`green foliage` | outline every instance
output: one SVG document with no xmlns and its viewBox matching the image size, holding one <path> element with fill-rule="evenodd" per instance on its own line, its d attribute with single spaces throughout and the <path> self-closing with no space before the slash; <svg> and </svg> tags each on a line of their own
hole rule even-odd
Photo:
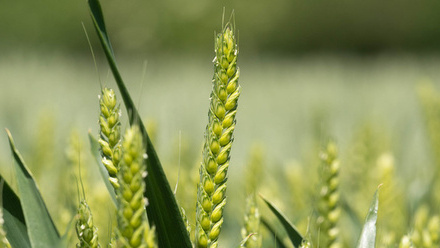
<svg viewBox="0 0 440 248">
<path fill-rule="evenodd" d="M 22 207 L 30 242 L 33 248 L 54 247 L 62 246 L 62 239 L 48 211 L 37 186 L 34 180 L 17 149 L 16 148 L 10 132 L 6 130 L 9 140 L 10 145 L 16 164 L 15 169 L 19 192 L 20 192 L 20 202 L 22 203 Z"/>
<path fill-rule="evenodd" d="M 190 238 L 195 225 L 194 243 L 198 247 L 218 247 L 221 227 L 232 227 L 238 223 L 236 216 L 245 210 L 245 225 L 242 232 L 240 247 L 262 247 L 275 243 L 277 247 L 290 247 L 290 242 L 296 247 L 353 247 L 357 234 L 361 232 L 357 248 L 388 247 L 438 247 L 440 243 L 440 220 L 437 206 L 440 198 L 437 188 L 440 169 L 438 154 L 440 143 L 438 138 L 440 105 L 440 96 L 432 85 L 422 85 L 419 92 L 432 151 L 434 172 L 431 180 L 422 184 L 401 182 L 403 172 L 399 155 L 390 139 L 390 133 L 383 130 L 374 120 L 364 123 L 345 149 L 341 149 L 344 162 L 340 168 L 335 145 L 330 143 L 321 157 L 323 166 L 320 174 L 316 175 L 317 149 L 323 132 L 318 127 L 319 119 L 313 126 L 312 145 L 306 144 L 305 158 L 286 157 L 295 161 L 280 169 L 276 162 L 264 160 L 269 147 L 255 148 L 245 175 L 240 177 L 243 190 L 233 190 L 250 196 L 246 208 L 241 204 L 231 205 L 232 213 L 227 215 L 225 191 L 235 124 L 235 117 L 240 88 L 238 84 L 239 70 L 236 63 L 238 50 L 235 39 L 235 28 L 229 22 L 216 37 L 213 87 L 206 131 L 199 177 L 197 208 L 193 212 L 197 175 L 193 170 L 196 158 L 187 154 L 199 149 L 197 145 L 188 144 L 179 138 L 179 156 L 174 151 L 169 160 L 174 166 L 166 168 L 171 180 L 177 182 L 173 192 L 151 141 L 160 139 L 156 128 L 149 129 L 153 134 L 150 138 L 117 66 L 99 1 L 89 0 L 92 20 L 127 111 L 130 126 L 138 128 L 120 141 L 120 111 L 115 91 L 103 87 L 100 102 L 100 140 L 89 135 L 92 154 L 99 167 L 88 167 L 88 161 L 84 160 L 80 142 L 69 141 L 67 149 L 56 146 L 53 119 L 44 119 L 37 129 L 36 148 L 30 157 L 36 177 L 31 174 L 14 144 L 11 134 L 7 131 L 15 163 L 12 184 L 5 183 L 2 194 L 3 207 L 0 211 L 0 228 L 0 247 L 8 242 L 14 247 L 64 247 L 68 236 L 75 229 L 80 239 L 78 247 L 98 247 L 98 232 L 106 232 L 109 237 L 116 221 L 118 224 L 111 241 L 100 235 L 100 242 L 110 243 L 110 247 L 193 247 Z M 68 223 L 72 214 L 70 210 L 75 194 L 73 176 L 81 165 L 85 167 L 80 176 L 88 181 L 84 185 L 94 193 L 89 206 L 84 202 L 80 203 L 77 225 L 73 229 Z M 45 196 L 39 190 L 35 181 L 46 183 L 53 178 L 48 195 L 63 202 L 45 205 Z M 380 196 L 376 192 L 365 222 L 359 219 L 370 202 L 365 196 L 379 183 L 383 183 Z M 270 193 L 271 202 L 263 198 L 269 209 L 260 209 L 255 195 L 259 190 Z M 92 222 L 91 211 L 94 207 L 107 210 L 97 212 L 99 218 L 106 215 L 107 227 Z M 93 199 L 102 195 L 104 184 L 110 195 L 109 201 L 102 204 L 102 199 Z M 93 169 L 99 170 L 104 182 L 94 183 Z M 67 151 L 67 160 L 59 163 L 59 147 Z M 425 192 L 421 198 L 405 193 L 411 189 L 416 192 Z M 408 205 L 417 210 L 412 220 Z M 115 220 L 111 218 L 115 206 L 119 217 Z M 67 234 L 62 237 L 59 233 L 60 228 L 67 228 Z M 322 182 L 319 190 L 315 188 L 317 181 Z M 257 108 L 259 117 L 266 113 Z M 121 141 L 125 146 L 123 150 L 118 149 Z M 318 202 L 310 200 L 320 194 Z M 270 86 L 265 82 L 266 89 L 278 89 Z M 235 240 L 232 234 L 227 241 Z M 275 129 L 264 125 L 265 129 Z M 60 194 L 68 195 L 67 199 Z"/>
<path fill-rule="evenodd" d="M 379 189 L 377 189 L 373 197 L 373 199 L 365 220 L 365 222 L 356 247 L 359 248 L 375 248 L 376 238 L 376 227 L 377 217 L 379 205 Z"/>
<path fill-rule="evenodd" d="M 140 129 L 146 149 L 146 153 L 148 157 L 147 166 L 147 171 L 150 176 L 145 178 L 146 187 L 150 190 L 145 190 L 145 196 L 150 202 L 146 209 L 150 224 L 155 225 L 157 229 L 159 245 L 166 247 L 172 247 L 176 246 L 185 247 L 191 247 L 189 236 L 180 214 L 178 206 L 162 168 L 161 164 L 153 146 L 131 97 L 124 83 L 117 67 L 110 41 L 108 37 L 100 4 L 97 0 L 88 1 L 93 22 L 108 62 L 121 94 L 127 110 L 130 124 L 132 125 L 137 124 Z"/>
</svg>

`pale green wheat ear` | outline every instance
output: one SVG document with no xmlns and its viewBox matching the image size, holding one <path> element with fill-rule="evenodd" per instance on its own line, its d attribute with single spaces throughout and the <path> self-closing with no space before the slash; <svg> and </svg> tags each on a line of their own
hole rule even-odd
<svg viewBox="0 0 440 248">
<path fill-rule="evenodd" d="M 319 215 L 317 222 L 320 231 L 319 236 L 321 247 L 336 248 L 342 247 L 342 245 L 339 241 L 339 229 L 337 225 L 341 210 L 339 204 L 339 193 L 338 189 L 339 183 L 339 161 L 337 158 L 337 147 L 333 142 L 329 142 L 325 150 L 321 155 L 322 165 L 322 184 L 320 193 L 320 197 L 318 209 Z"/>
<path fill-rule="evenodd" d="M 218 239 L 223 222 L 223 209 L 226 203 L 225 194 L 226 188 L 227 172 L 229 164 L 231 147 L 233 139 L 233 132 L 235 128 L 235 118 L 238 98 L 240 94 L 240 87 L 238 83 L 239 74 L 239 70 L 237 66 L 237 60 L 238 50 L 232 25 L 229 22 L 216 37 L 214 65 L 215 70 L 213 80 L 213 86 L 210 101 L 210 109 L 208 113 L 209 122 L 206 128 L 205 137 L 205 142 L 203 150 L 203 160 L 200 169 L 200 180 L 198 186 L 196 218 L 195 243 L 197 248 L 202 248 L 207 247 L 214 248 L 218 246 Z"/>
<path fill-rule="evenodd" d="M 76 231 L 79 242 L 76 246 L 78 248 L 96 248 L 100 247 L 98 240 L 98 229 L 94 226 L 92 214 L 90 209 L 88 205 L 85 200 L 81 200 L 78 210 L 76 226 Z"/>
<path fill-rule="evenodd" d="M 99 143 L 101 147 L 102 161 L 109 174 L 109 180 L 116 190 L 119 186 L 117 176 L 121 155 L 121 147 L 120 142 L 121 138 L 120 117 L 120 111 L 114 90 L 109 88 L 103 88 L 99 101 L 100 105 L 100 114 L 99 118 L 100 130 L 100 134 Z"/>
<path fill-rule="evenodd" d="M 430 211 L 427 206 L 423 205 L 417 210 L 414 219 L 415 223 L 414 224 L 414 228 L 413 232 L 411 236 L 411 240 L 416 248 L 440 247 L 440 217 L 437 215 L 430 217 Z"/>
<path fill-rule="evenodd" d="M 146 168 L 144 161 L 144 154 L 145 150 L 140 131 L 138 126 L 133 126 L 126 131 L 122 144 L 122 157 L 117 177 L 120 187 L 116 190 L 118 207 L 117 214 L 117 241 L 118 247 L 148 247 L 145 236 L 147 231 L 148 225 L 145 212 L 146 200 L 144 198 L 145 184 L 144 179 L 147 175 Z"/>
<path fill-rule="evenodd" d="M 248 248 L 262 248 L 262 238 L 260 230 L 260 215 L 256 200 L 256 194 L 252 194 L 247 198 L 246 211 L 244 221 L 244 226 L 241 232 L 243 239 L 247 239 L 245 243 L 241 246 Z"/>
</svg>

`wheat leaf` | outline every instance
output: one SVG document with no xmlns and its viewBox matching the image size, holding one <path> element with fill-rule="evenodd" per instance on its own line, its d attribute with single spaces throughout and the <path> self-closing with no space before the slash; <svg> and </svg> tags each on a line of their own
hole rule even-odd
<svg viewBox="0 0 440 248">
<path fill-rule="evenodd" d="M 260 196 L 268 206 L 269 208 L 275 215 L 281 223 L 285 229 L 290 239 L 295 247 L 299 247 L 303 241 L 303 237 L 299 232 L 295 226 L 287 219 L 283 213 L 270 202 L 267 200 L 261 195 Z"/>
<path fill-rule="evenodd" d="M 2 193 L 3 211 L 4 225 L 6 233 L 6 236 L 12 247 L 16 247 L 31 248 L 29 237 L 27 233 L 27 229 L 22 207 L 20 201 L 18 197 L 1 175 L 0 176 L 0 181 L 4 181 Z"/>
<path fill-rule="evenodd" d="M 89 0 L 88 2 L 93 22 L 102 46 L 127 110 L 129 120 L 131 125 L 137 124 L 140 128 L 143 137 L 143 141 L 146 146 L 146 152 L 149 159 L 146 159 L 148 176 L 145 178 L 146 188 L 145 197 L 149 200 L 149 204 L 146 209 L 150 225 L 156 226 L 157 235 L 159 243 L 159 247 L 175 247 L 190 248 L 192 247 L 189 236 L 184 223 L 181 217 L 177 203 L 169 184 L 157 155 L 136 108 L 118 70 L 109 38 L 106 31 L 104 20 L 100 4 L 98 0 Z"/>
<path fill-rule="evenodd" d="M 30 241 L 33 248 L 57 247 L 61 247 L 62 241 L 59 233 L 55 226 L 43 200 L 39 190 L 32 176 L 15 146 L 10 132 L 6 129 L 11 150 L 16 163 L 15 169 L 20 199 Z"/>
<path fill-rule="evenodd" d="M 375 193 L 366 218 L 361 234 L 359 240 L 357 244 L 357 248 L 375 248 L 376 232 L 376 227 L 377 217 L 379 202 L 379 188 L 378 188 Z"/>
<path fill-rule="evenodd" d="M 277 232 L 276 231 L 274 227 L 270 224 L 266 218 L 262 217 L 261 218 L 261 222 L 264 227 L 269 231 L 274 238 L 276 243 L 276 247 L 279 248 L 287 248 L 287 247 L 283 242 L 281 238 Z"/>
</svg>

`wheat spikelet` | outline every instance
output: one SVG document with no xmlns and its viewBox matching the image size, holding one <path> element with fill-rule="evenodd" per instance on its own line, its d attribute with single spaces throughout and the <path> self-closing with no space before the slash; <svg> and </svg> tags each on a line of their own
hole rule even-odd
<svg viewBox="0 0 440 248">
<path fill-rule="evenodd" d="M 145 227 L 144 232 L 144 236 L 145 248 L 157 248 L 158 246 L 156 240 L 156 234 L 155 227 L 150 228 L 148 224 L 146 224 Z"/>
<path fill-rule="evenodd" d="M 98 232 L 97 228 L 93 225 L 93 218 L 90 209 L 85 200 L 82 200 L 78 209 L 78 218 L 76 224 L 76 231 L 79 242 L 76 246 L 79 248 L 96 248 L 100 247 L 98 240 Z"/>
<path fill-rule="evenodd" d="M 337 147 L 333 142 L 329 142 L 326 148 L 326 151 L 321 154 L 321 159 L 323 164 L 322 171 L 322 184 L 320 194 L 320 200 L 318 208 L 319 216 L 317 221 L 320 229 L 320 236 L 319 236 L 322 247 L 336 248 L 342 246 L 338 239 L 339 237 L 339 229 L 337 225 L 341 210 L 339 204 L 339 193 L 338 189 L 339 185 L 339 161 L 337 158 Z"/>
<path fill-rule="evenodd" d="M 115 93 L 112 89 L 107 88 L 103 88 L 99 101 L 100 105 L 100 114 L 99 118 L 100 130 L 100 134 L 99 143 L 101 147 L 102 161 L 109 174 L 109 180 L 116 190 L 119 186 L 118 180 L 116 176 L 118 171 L 121 157 L 120 134 L 121 134 L 119 116 L 120 115 Z"/>
<path fill-rule="evenodd" d="M 430 217 L 430 209 L 426 205 L 422 205 L 424 206 L 419 207 L 415 215 L 414 221 L 415 221 L 414 225 L 414 229 L 412 234 L 411 239 L 415 247 L 419 248 L 423 248 L 440 247 L 440 217 L 437 215 Z"/>
<path fill-rule="evenodd" d="M 215 70 L 213 81 L 213 86 L 210 99 L 209 122 L 206 129 L 205 136 L 205 144 L 203 150 L 203 160 L 199 171 L 200 179 L 198 186 L 196 217 L 195 244 L 197 248 L 202 248 L 207 247 L 214 248 L 218 246 L 217 242 L 223 221 L 223 209 L 226 203 L 225 193 L 226 189 L 227 172 L 229 165 L 230 152 L 233 139 L 233 132 L 235 128 L 235 118 L 238 98 L 240 94 L 240 87 L 238 84 L 239 70 L 236 64 L 238 51 L 232 26 L 229 22 L 220 34 L 217 35 L 215 49 L 216 56 L 214 60 Z"/>
</svg>

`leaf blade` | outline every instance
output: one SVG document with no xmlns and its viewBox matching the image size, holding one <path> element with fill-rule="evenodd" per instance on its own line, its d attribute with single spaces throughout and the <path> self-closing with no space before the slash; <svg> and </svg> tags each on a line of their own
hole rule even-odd
<svg viewBox="0 0 440 248">
<path fill-rule="evenodd" d="M 89 5 L 93 22 L 102 46 L 126 107 L 131 126 L 137 124 L 140 128 L 148 157 L 146 160 L 148 176 L 144 178 L 146 185 L 145 197 L 149 200 L 149 204 L 146 209 L 148 217 L 150 223 L 156 226 L 157 235 L 159 243 L 159 247 L 174 247 L 191 248 L 192 246 L 187 230 L 180 214 L 180 211 L 160 162 L 153 145 L 148 135 L 136 108 L 118 70 L 109 38 L 106 31 L 104 20 L 100 4 L 98 0 L 88 0 Z"/>
<path fill-rule="evenodd" d="M 260 196 L 263 200 L 268 206 L 270 210 L 274 213 L 283 226 L 287 233 L 289 238 L 292 242 L 295 247 L 299 247 L 304 239 L 297 229 L 287 218 L 283 213 L 270 202 L 261 195 Z"/>
<path fill-rule="evenodd" d="M 15 169 L 19 193 L 20 193 L 20 201 L 22 205 L 23 212 L 27 225 L 27 229 L 31 245 L 35 248 L 54 247 L 59 247 L 61 243 L 60 235 L 49 213 L 38 188 L 32 176 L 24 162 L 20 154 L 16 148 L 10 132 L 6 129 L 11 150 L 16 163 Z"/>
<path fill-rule="evenodd" d="M 379 187 L 375 193 L 367 215 L 365 221 L 365 222 L 363 227 L 356 247 L 359 248 L 375 248 L 376 230 L 377 215 L 379 203 L 379 191 L 380 185 Z"/>
<path fill-rule="evenodd" d="M 261 220 L 262 225 L 272 234 L 274 238 L 276 243 L 276 247 L 281 248 L 287 248 L 280 237 L 277 234 L 274 227 L 269 223 L 267 219 L 262 217 Z"/>
<path fill-rule="evenodd" d="M 2 192 L 2 205 L 3 211 L 4 225 L 6 233 L 6 236 L 12 247 L 16 247 L 31 248 L 29 237 L 27 233 L 27 229 L 25 220 L 20 200 L 18 197 L 1 175 L 0 176 L 0 181 L 4 181 Z"/>
</svg>

